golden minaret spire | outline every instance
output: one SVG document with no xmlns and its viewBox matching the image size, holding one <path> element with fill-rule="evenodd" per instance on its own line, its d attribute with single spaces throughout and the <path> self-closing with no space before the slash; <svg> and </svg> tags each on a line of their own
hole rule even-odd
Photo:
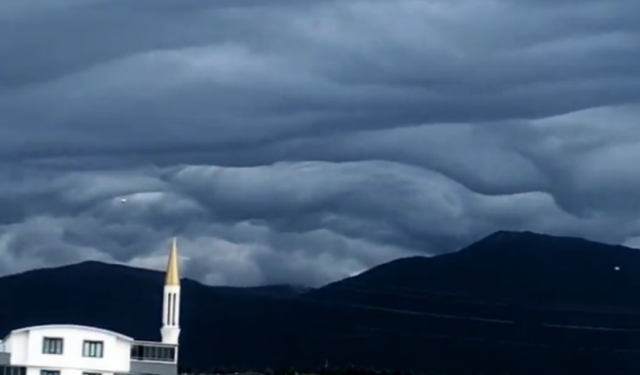
<svg viewBox="0 0 640 375">
<path fill-rule="evenodd" d="M 167 267 L 165 285 L 168 286 L 180 286 L 180 281 L 179 262 L 178 253 L 177 238 L 173 237 L 171 253 L 170 254 Z"/>
</svg>

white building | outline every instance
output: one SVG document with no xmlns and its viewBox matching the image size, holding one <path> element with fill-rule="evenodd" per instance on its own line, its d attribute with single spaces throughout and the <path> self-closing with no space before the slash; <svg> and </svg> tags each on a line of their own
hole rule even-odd
<svg viewBox="0 0 640 375">
<path fill-rule="evenodd" d="M 179 324 L 180 302 L 180 281 L 177 242 L 174 237 L 167 268 L 164 290 L 161 335 L 161 342 L 137 341 L 132 338 L 115 332 L 93 327 L 74 325 L 47 325 L 22 328 L 11 331 L 0 343 L 0 375 L 105 375 L 126 374 L 177 375 L 178 346 L 180 331 Z"/>
</svg>

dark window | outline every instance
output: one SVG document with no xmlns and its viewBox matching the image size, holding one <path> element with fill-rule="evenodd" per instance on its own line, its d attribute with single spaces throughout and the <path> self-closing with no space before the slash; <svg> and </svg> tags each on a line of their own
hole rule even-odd
<svg viewBox="0 0 640 375">
<path fill-rule="evenodd" d="M 102 341 L 91 341 L 85 340 L 83 343 L 83 357 L 103 358 L 103 348 L 104 346 Z"/>
<path fill-rule="evenodd" d="M 147 359 L 155 360 L 157 358 L 156 354 L 156 350 L 157 348 L 153 346 L 147 346 L 143 347 L 143 357 Z"/>
<path fill-rule="evenodd" d="M 131 359 L 136 360 L 163 361 L 161 362 L 175 362 L 176 348 L 171 346 L 149 345 L 134 345 L 131 349 Z"/>
<path fill-rule="evenodd" d="M 165 347 L 162 347 L 158 348 L 158 358 L 162 359 L 163 360 L 171 360 L 169 353 L 169 349 L 171 348 Z"/>
<path fill-rule="evenodd" d="M 58 338 L 44 337 L 43 341 L 43 345 L 42 352 L 45 354 L 63 354 L 63 338 Z"/>
<path fill-rule="evenodd" d="M 176 348 L 174 347 L 166 347 L 164 348 L 163 349 L 163 359 L 164 357 L 167 361 L 171 361 L 171 362 L 175 361 L 176 353 Z"/>
<path fill-rule="evenodd" d="M 137 360 L 141 360 L 142 358 L 142 347 L 139 345 L 133 345 L 131 348 L 131 359 Z"/>
<path fill-rule="evenodd" d="M 0 375 L 26 375 L 26 367 L 10 366 L 0 366 Z"/>
<path fill-rule="evenodd" d="M 60 375 L 60 371 L 54 370 L 41 370 L 40 373 L 40 375 Z"/>
</svg>

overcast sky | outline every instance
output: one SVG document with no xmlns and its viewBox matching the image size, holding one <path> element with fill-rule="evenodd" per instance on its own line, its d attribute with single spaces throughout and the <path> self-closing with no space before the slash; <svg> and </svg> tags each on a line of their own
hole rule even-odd
<svg viewBox="0 0 640 375">
<path fill-rule="evenodd" d="M 1 0 L 0 9 L 0 275 L 92 259 L 163 269 L 171 236 L 179 235 L 185 275 L 213 285 L 258 285 L 276 283 L 320 285 L 402 256 L 452 252 L 498 229 L 527 230 L 640 246 L 640 2 L 627 0 Z"/>
</svg>

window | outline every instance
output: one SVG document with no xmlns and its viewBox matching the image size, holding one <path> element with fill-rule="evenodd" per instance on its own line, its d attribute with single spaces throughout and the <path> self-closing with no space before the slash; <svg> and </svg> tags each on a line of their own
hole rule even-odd
<svg viewBox="0 0 640 375">
<path fill-rule="evenodd" d="M 42 352 L 45 354 L 62 354 L 63 352 L 63 340 L 62 338 L 58 338 L 44 337 L 43 341 L 43 345 Z"/>
<path fill-rule="evenodd" d="M 83 357 L 103 358 L 103 342 L 101 341 L 89 341 L 85 340 L 83 343 Z"/>
<path fill-rule="evenodd" d="M 26 367 L 12 366 L 0 366 L 0 375 L 26 375 Z"/>
<path fill-rule="evenodd" d="M 85 372 L 83 372 L 83 375 L 102 375 L 101 373 Z"/>
<path fill-rule="evenodd" d="M 40 373 L 40 375 L 60 375 L 60 371 L 52 370 L 41 370 Z"/>
<path fill-rule="evenodd" d="M 158 361 L 163 362 L 175 362 L 176 352 L 176 348 L 172 346 L 138 345 L 133 345 L 131 351 L 131 359 L 138 360 Z"/>
</svg>

